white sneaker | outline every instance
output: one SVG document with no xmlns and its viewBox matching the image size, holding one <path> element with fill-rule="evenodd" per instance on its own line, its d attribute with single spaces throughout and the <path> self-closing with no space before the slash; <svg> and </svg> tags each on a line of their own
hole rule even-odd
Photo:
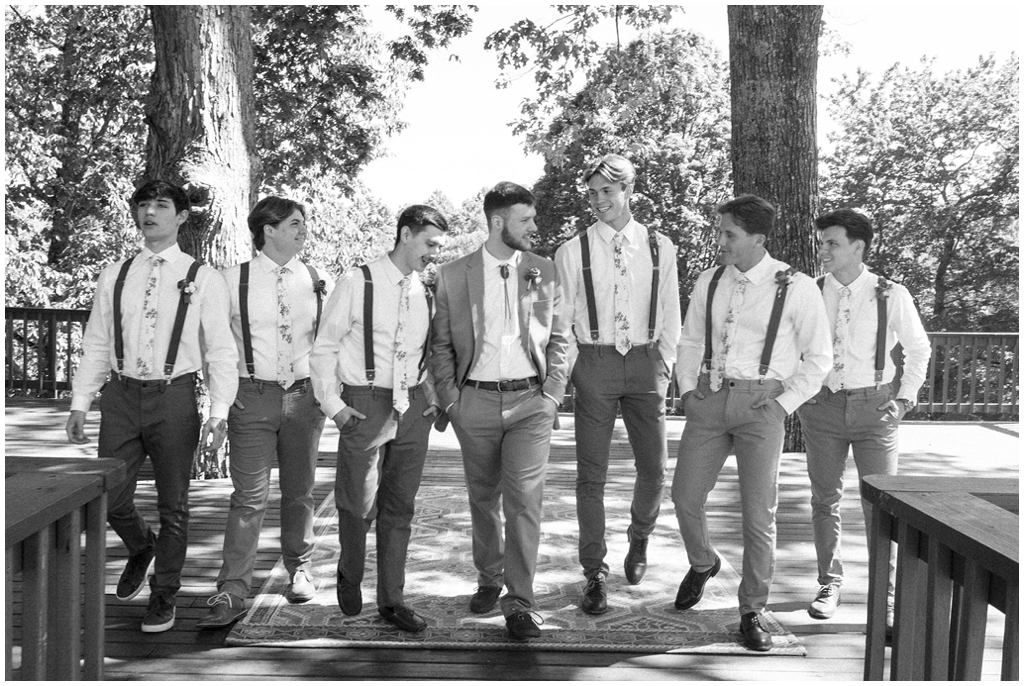
<svg viewBox="0 0 1024 686">
<path fill-rule="evenodd" d="M 821 586 L 814 601 L 809 605 L 808 614 L 812 617 L 818 619 L 828 619 L 833 616 L 840 601 L 840 586 L 837 584 L 829 584 Z"/>
</svg>

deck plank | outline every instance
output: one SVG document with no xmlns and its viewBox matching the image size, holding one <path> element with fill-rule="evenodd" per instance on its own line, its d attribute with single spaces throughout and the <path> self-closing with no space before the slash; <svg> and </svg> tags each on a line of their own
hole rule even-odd
<svg viewBox="0 0 1024 686">
<path fill-rule="evenodd" d="M 142 635 L 137 629 L 146 605 L 146 594 L 126 604 L 113 600 L 113 590 L 127 554 L 114 533 L 108 532 L 106 678 L 114 680 L 349 680 L 372 679 L 462 680 L 519 679 L 528 680 L 860 680 L 863 673 L 865 607 L 867 584 L 867 551 L 857 485 L 851 463 L 846 482 L 843 518 L 846 577 L 842 604 L 831 621 L 816 621 L 806 615 L 806 607 L 817 589 L 810 521 L 809 486 L 802 454 L 786 454 L 781 464 L 777 564 L 769 609 L 807 646 L 807 658 L 760 655 L 639 655 L 632 653 L 485 651 L 231 647 L 222 645 L 228 631 L 197 631 L 194 623 L 207 612 L 206 599 L 215 587 L 231 488 L 228 479 L 192 482 L 189 561 L 184 571 L 176 628 L 164 634 Z M 901 430 L 901 474 L 993 476 L 1018 475 L 1018 425 L 908 423 Z M 62 433 L 68 406 L 53 401 L 6 405 L 6 455 L 95 456 L 95 442 L 84 449 L 67 444 Z M 735 461 L 730 458 L 709 501 L 709 524 L 716 546 L 737 566 L 742 550 Z M 433 435 L 423 484 L 463 484 L 461 460 L 452 432 Z M 276 469 L 254 576 L 252 598 L 278 561 L 279 497 Z M 573 484 L 575 475 L 571 417 L 562 417 L 563 428 L 554 437 L 548 483 Z M 631 489 L 633 462 L 621 423 L 615 433 L 608 489 Z M 329 426 L 322 439 L 315 494 L 318 503 L 333 489 L 333 456 L 338 432 Z M 989 615 L 983 679 L 999 679 L 1003 616 L 994 610 Z M 677 565 L 680 579 L 687 569 L 681 541 L 674 550 L 649 550 L 651 564 Z M 155 493 L 150 482 L 139 484 L 139 508 L 155 522 Z M 683 421 L 669 420 L 671 475 Z M 98 413 L 93 412 L 87 430 L 95 440 L 98 430 Z M 21 635 L 19 615 L 14 636 Z M 20 590 L 13 599 L 20 605 Z"/>
</svg>

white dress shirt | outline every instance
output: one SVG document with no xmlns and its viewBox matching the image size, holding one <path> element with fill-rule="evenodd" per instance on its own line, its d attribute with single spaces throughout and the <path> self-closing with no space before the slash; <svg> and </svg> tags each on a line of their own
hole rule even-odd
<svg viewBox="0 0 1024 686">
<path fill-rule="evenodd" d="M 559 274 L 564 316 L 572 322 L 569 338 L 570 374 L 578 353 L 577 344 L 615 345 L 614 270 L 614 228 L 600 221 L 587 229 L 590 252 L 599 339 L 595 342 L 590 335 L 590 323 L 583 277 L 580 236 L 570 239 L 557 250 L 555 260 Z M 651 260 L 648 230 L 633 219 L 621 230 L 631 292 L 631 312 L 627 313 L 632 337 L 641 344 L 648 341 L 653 264 Z M 668 372 L 676 360 L 676 349 L 679 338 L 681 316 L 675 245 L 665 235 L 657 234 L 659 245 L 659 284 L 654 336 Z"/>
<path fill-rule="evenodd" d="M 277 272 L 279 265 L 261 252 L 250 263 L 249 274 L 248 311 L 256 379 L 275 381 L 277 376 L 278 315 L 277 306 Z M 294 378 L 301 379 L 309 377 L 309 355 L 312 349 L 317 308 L 317 299 L 308 267 L 294 256 L 285 266 L 291 271 L 284 278 L 285 291 L 290 308 Z M 231 330 L 235 340 L 239 356 L 238 375 L 244 378 L 250 377 L 245 364 L 239 291 L 241 267 L 237 264 L 222 272 L 228 287 L 231 305 Z M 328 294 L 333 288 L 333 280 L 318 268 L 318 278 L 324 281 Z"/>
<path fill-rule="evenodd" d="M 326 416 L 331 419 L 347 406 L 340 396 L 345 385 L 368 386 L 365 363 L 363 313 L 365 279 L 361 269 L 353 268 L 342 277 L 327 302 L 322 315 L 320 330 L 312 349 L 309 360 L 312 384 L 315 396 Z M 373 343 L 375 374 L 374 387 L 390 389 L 392 385 L 397 320 L 403 275 L 387 255 L 368 263 L 373 282 Z M 430 317 L 423 283 L 416 272 L 410 275 L 410 318 L 406 325 L 406 340 L 410 353 L 406 359 L 409 384 L 424 383 L 428 404 L 437 404 L 431 381 L 425 369 L 421 374 L 419 367 L 430 324 Z"/>
<path fill-rule="evenodd" d="M 500 260 L 491 255 L 486 248 L 482 247 L 484 282 L 484 333 L 481 351 L 467 378 L 479 381 L 492 381 L 515 380 L 532 377 L 538 374 L 523 345 L 520 335 L 518 265 L 521 258 L 521 251 L 515 251 L 512 257 L 506 260 Z M 502 278 L 500 264 L 507 264 L 509 272 L 507 280 Z M 506 310 L 506 286 L 508 295 L 508 310 Z"/>
<path fill-rule="evenodd" d="M 820 390 L 822 383 L 832 364 L 831 336 L 821 294 L 811 277 L 798 273 L 792 277 L 766 378 L 781 380 L 785 391 L 776 399 L 789 414 Z M 789 267 L 766 253 L 759 263 L 745 273 L 749 281 L 738 317 L 736 333 L 725 361 L 725 378 L 744 380 L 760 379 L 759 368 L 772 308 L 778 286 L 775 275 Z M 703 272 L 696 281 L 684 323 L 678 349 L 677 378 L 681 395 L 696 388 L 702 367 L 705 341 L 705 318 L 708 287 L 717 266 Z M 733 265 L 728 265 L 719 281 L 713 303 L 712 356 L 721 344 L 730 298 L 740 276 L 739 270 Z"/>
<path fill-rule="evenodd" d="M 226 419 L 229 407 L 237 393 L 238 377 L 237 373 L 238 355 L 229 324 L 229 298 L 226 285 L 220 274 L 211 267 L 201 266 L 196 277 L 196 292 L 192 294 L 171 378 L 202 370 L 210 392 L 212 419 Z M 113 291 L 123 261 L 105 267 L 99 277 L 90 318 L 83 340 L 83 354 L 73 380 L 72 410 L 88 411 L 94 397 L 105 382 L 108 374 L 117 369 L 114 341 Z M 181 291 L 177 284 L 185 278 L 194 259 L 173 245 L 158 254 L 167 261 L 161 267 L 154 352 L 156 371 L 152 379 L 163 379 L 163 365 L 166 358 Z M 140 336 L 144 294 L 151 266 L 150 258 L 154 253 L 144 247 L 131 265 L 123 288 L 121 302 L 124 349 L 124 376 L 140 379 L 136 358 L 141 345 Z"/>
<path fill-rule="evenodd" d="M 887 281 L 890 286 L 887 299 L 887 328 L 884 360 L 883 383 L 893 382 L 896 368 L 889 353 L 898 341 L 902 344 L 905 357 L 903 374 L 901 378 L 899 397 L 915 401 L 924 382 L 931 351 L 931 345 L 909 291 L 904 286 Z M 877 329 L 877 286 L 880 278 L 862 266 L 862 273 L 847 286 L 851 289 L 851 316 L 845 366 L 845 386 L 850 389 L 875 385 L 875 353 Z M 825 276 L 823 295 L 830 331 L 834 331 L 838 311 L 840 282 L 831 273 Z M 824 385 L 835 384 L 835 371 L 830 369 Z"/>
</svg>

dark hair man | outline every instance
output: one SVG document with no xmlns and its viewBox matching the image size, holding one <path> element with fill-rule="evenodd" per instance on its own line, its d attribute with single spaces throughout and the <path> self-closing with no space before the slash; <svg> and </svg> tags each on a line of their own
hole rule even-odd
<svg viewBox="0 0 1024 686">
<path fill-rule="evenodd" d="M 629 206 L 636 172 L 629 160 L 618 155 L 606 155 L 586 169 L 583 179 L 597 222 L 559 248 L 556 255 L 566 320 L 572 323 L 570 338 L 570 369 L 575 392 L 576 487 L 579 557 L 587 581 L 580 606 L 586 613 L 601 614 L 608 611 L 606 581 L 609 571 L 606 558 L 604 494 L 612 433 L 620 410 L 633 452 L 636 471 L 624 571 L 628 584 L 640 584 L 647 567 L 647 539 L 654 529 L 659 514 L 667 467 L 667 444 L 664 400 L 675 359 L 680 327 L 680 309 L 675 247 L 667 236 L 641 226 L 633 217 Z"/>
<path fill-rule="evenodd" d="M 402 630 L 416 633 L 426 628 L 426 621 L 404 604 L 405 567 L 412 517 L 426 456 L 431 423 L 440 408 L 426 365 L 433 302 L 418 275 L 446 243 L 448 223 L 438 210 L 425 205 L 414 205 L 400 213 L 396 245 L 389 253 L 345 274 L 325 307 L 323 324 L 310 357 L 314 392 L 324 412 L 340 430 L 335 490 L 341 552 L 337 570 L 337 599 L 344 614 L 351 616 L 361 613 L 367 531 L 375 519 L 378 563 L 377 605 L 380 617 Z"/>
<path fill-rule="evenodd" d="M 705 505 L 728 454 L 736 452 L 743 524 L 743 572 L 739 592 L 740 628 L 746 648 L 757 651 L 769 651 L 773 641 L 760 615 L 768 601 L 774 566 L 779 462 L 784 436 L 784 419 L 819 389 L 832 357 L 824 307 L 813 280 L 768 255 L 765 244 L 772 229 L 775 208 L 758 196 L 744 195 L 719 205 L 719 267 L 704 271 L 697 279 L 683 326 L 676 374 L 687 419 L 682 436 L 671 492 L 691 568 L 680 585 L 674 607 L 683 611 L 699 603 L 707 580 L 719 571 L 721 563 L 709 538 Z"/>
<path fill-rule="evenodd" d="M 178 230 L 188 217 L 189 200 L 183 188 L 163 181 L 151 181 L 141 186 L 131 198 L 132 213 L 144 239 L 143 249 L 130 259 L 105 267 L 99 276 L 90 320 L 83 339 L 83 355 L 74 378 L 71 411 L 65 430 L 71 443 L 88 442 L 84 429 L 86 413 L 101 387 L 99 454 L 125 460 L 128 479 L 109 493 L 108 522 L 128 548 L 129 559 L 117 585 L 116 597 L 124 602 L 137 596 L 145 585 L 150 564 L 155 560 L 149 604 L 141 629 L 149 633 L 168 631 L 175 622 L 175 601 L 187 548 L 189 479 L 197 444 L 216 451 L 225 439 L 225 420 L 237 389 L 237 352 L 230 332 L 227 288 L 220 274 L 183 253 L 177 246 Z M 137 510 L 134 501 L 139 471 L 147 456 L 151 459 L 155 478 L 160 525 L 158 537 Z M 206 366 L 211 401 L 210 418 L 202 427 L 195 397 L 197 373 Z M 183 316 L 183 326 L 175 337 L 175 319 Z"/>
<path fill-rule="evenodd" d="M 510 638 L 524 640 L 542 635 L 533 617 L 536 606 L 533 587 L 539 543 L 543 489 L 553 425 L 557 422 L 556 410 L 566 386 L 566 322 L 562 319 L 554 263 L 529 252 L 536 231 L 534 197 L 526 188 L 504 181 L 485 194 L 484 207 L 489 233 L 482 248 L 440 268 L 437 279 L 437 315 L 434 320 L 431 367 L 441 402 L 460 441 L 468 489 L 473 532 L 473 558 L 478 574 L 478 588 L 470 603 L 471 612 L 486 613 L 493 608 L 504 585 L 508 589 L 500 604 Z M 506 515 L 503 536 L 501 508 Z"/>
</svg>

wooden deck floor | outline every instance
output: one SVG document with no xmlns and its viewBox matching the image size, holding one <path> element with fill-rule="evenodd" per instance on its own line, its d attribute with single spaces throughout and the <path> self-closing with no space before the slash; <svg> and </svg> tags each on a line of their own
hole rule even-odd
<svg viewBox="0 0 1024 686">
<path fill-rule="evenodd" d="M 108 679 L 203 680 L 354 680 L 358 679 L 475 680 L 861 680 L 863 667 L 866 584 L 866 548 L 856 480 L 849 471 L 844 502 L 844 556 L 847 574 L 841 607 L 830 621 L 811 620 L 805 610 L 817 587 L 810 523 L 809 488 L 802 454 L 785 454 L 781 466 L 777 566 L 769 608 L 807 646 L 807 658 L 748 655 L 726 656 L 607 653 L 366 649 L 257 648 L 223 647 L 226 631 L 198 631 L 194 625 L 207 611 L 205 600 L 214 591 L 231 486 L 229 480 L 193 481 L 191 493 L 191 526 L 189 556 L 178 601 L 178 621 L 172 632 L 144 635 L 137 629 L 146 605 L 146 593 L 126 605 L 113 600 L 113 589 L 124 563 L 125 549 L 112 531 L 108 536 L 107 673 Z M 901 429 L 902 474 L 1019 475 L 1019 427 L 1015 424 L 950 424 L 908 423 Z M 66 404 L 9 400 L 5 410 L 5 455 L 94 455 L 98 418 L 90 415 L 92 443 L 84 448 L 67 444 L 63 438 Z M 740 521 L 735 463 L 731 457 L 709 502 L 709 523 L 715 544 L 737 569 L 741 559 Z M 455 439 L 451 432 L 433 435 L 424 482 L 440 484 L 462 483 L 461 464 Z M 278 559 L 277 472 L 258 557 L 253 597 Z M 554 435 L 549 475 L 550 482 L 572 483 L 575 475 L 571 417 L 563 418 L 563 429 Z M 622 426 L 617 431 L 608 488 L 631 488 L 633 465 Z M 336 432 L 331 428 L 324 432 L 315 495 L 319 503 L 333 486 Z M 998 680 L 1003 616 L 991 609 L 984 678 Z M 649 551 L 651 564 L 676 566 L 681 579 L 687 568 L 681 541 L 677 549 Z M 155 493 L 150 483 L 139 487 L 139 503 L 155 522 Z M 671 471 L 684 420 L 671 419 L 669 430 Z M 467 578 L 467 593 L 475 581 Z"/>
</svg>

